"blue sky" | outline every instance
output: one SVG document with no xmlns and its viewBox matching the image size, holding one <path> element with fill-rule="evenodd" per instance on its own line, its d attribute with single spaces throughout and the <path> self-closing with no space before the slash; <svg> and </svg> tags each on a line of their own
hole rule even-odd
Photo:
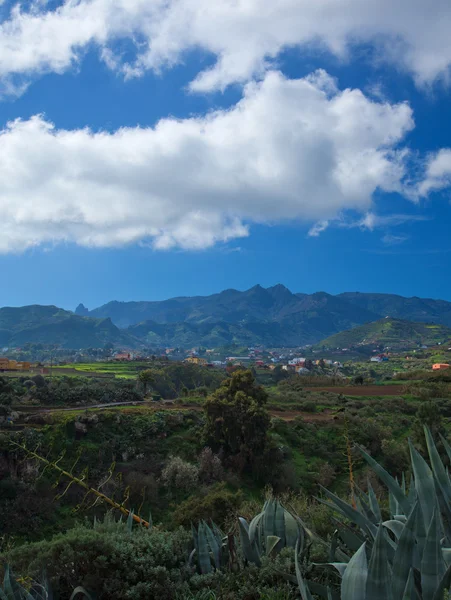
<svg viewBox="0 0 451 600">
<path fill-rule="evenodd" d="M 14 1 L 1 6 L 0 57 L 0 267 L 3 277 L 0 305 L 51 304 L 73 309 L 80 301 L 91 309 L 110 300 L 162 299 L 177 295 L 209 294 L 224 289 L 283 283 L 295 292 L 373 291 L 451 299 L 451 203 L 450 41 L 451 5 L 434 0 L 435 10 L 427 10 L 425 0 L 367 1 L 364 10 L 358 0 L 318 0 L 313 9 L 309 1 L 287 0 L 269 8 L 263 0 L 243 1 L 171 0 L 80 0 L 76 2 L 27 2 L 19 13 Z"/>
</svg>

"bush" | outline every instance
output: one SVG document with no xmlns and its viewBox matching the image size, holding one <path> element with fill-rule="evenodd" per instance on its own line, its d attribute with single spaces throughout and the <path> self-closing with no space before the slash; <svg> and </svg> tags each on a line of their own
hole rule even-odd
<svg viewBox="0 0 451 600">
<path fill-rule="evenodd" d="M 138 529 L 130 536 L 123 524 L 99 525 L 96 529 L 78 527 L 47 541 L 20 546 L 1 558 L 9 562 L 16 574 L 38 579 L 45 568 L 57 593 L 63 598 L 68 598 L 75 587 L 81 585 L 94 594 L 98 600 L 147 600 L 152 597 L 161 600 L 171 600 L 176 596 L 178 589 L 182 592 L 188 589 L 187 581 L 190 575 L 186 562 L 186 556 L 190 546 L 191 535 L 182 529 L 171 533 Z"/>
<path fill-rule="evenodd" d="M 218 455 L 213 453 L 210 447 L 205 447 L 202 451 L 199 457 L 199 479 L 203 482 L 208 484 L 214 482 L 223 480 L 224 475 L 224 470 L 220 459 Z"/>
<path fill-rule="evenodd" d="M 192 523 L 196 523 L 202 520 L 212 520 L 220 526 L 225 522 L 230 514 L 236 511 L 242 500 L 242 495 L 241 491 L 233 492 L 228 489 L 225 482 L 215 484 L 215 485 L 200 492 L 201 496 L 197 495 L 190 498 L 180 504 L 173 513 L 174 524 L 187 526 Z"/>
<path fill-rule="evenodd" d="M 192 490 L 197 487 L 199 476 L 199 469 L 195 466 L 179 457 L 171 455 L 166 466 L 162 471 L 161 480 L 164 485 L 171 490 L 177 490 L 184 493 Z"/>
</svg>

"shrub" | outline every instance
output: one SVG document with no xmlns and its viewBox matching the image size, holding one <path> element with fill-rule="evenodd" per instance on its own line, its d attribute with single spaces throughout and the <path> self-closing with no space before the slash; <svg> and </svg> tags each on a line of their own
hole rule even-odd
<svg viewBox="0 0 451 600">
<path fill-rule="evenodd" d="M 171 600 L 179 590 L 188 589 L 185 581 L 189 578 L 190 572 L 186 564 L 186 555 L 190 542 L 190 533 L 180 530 L 171 533 L 137 528 L 133 535 L 128 534 L 124 524 L 99 525 L 96 529 L 78 527 L 58 535 L 51 540 L 22 546 L 14 549 L 2 558 L 10 563 L 15 573 L 37 579 L 45 568 L 56 592 L 63 598 L 68 598 L 75 587 L 81 585 L 94 594 L 98 600 L 147 600 L 152 597 L 161 600 Z"/>
<path fill-rule="evenodd" d="M 161 479 L 162 483 L 171 490 L 177 490 L 183 492 L 189 492 L 197 487 L 199 475 L 199 468 L 177 456 L 171 456 L 162 472 Z"/>
<path fill-rule="evenodd" d="M 222 480 L 224 476 L 224 470 L 220 459 L 218 455 L 213 453 L 210 447 L 205 447 L 202 451 L 199 457 L 199 479 L 206 484 Z"/>
<path fill-rule="evenodd" d="M 174 512 L 173 517 L 175 524 L 188 526 L 192 523 L 196 523 L 202 520 L 212 520 L 217 524 L 222 526 L 232 512 L 236 511 L 242 500 L 242 495 L 241 491 L 233 492 L 228 489 L 224 481 L 216 484 L 210 488 L 201 490 L 200 494 L 192 497 L 179 504 Z"/>
</svg>

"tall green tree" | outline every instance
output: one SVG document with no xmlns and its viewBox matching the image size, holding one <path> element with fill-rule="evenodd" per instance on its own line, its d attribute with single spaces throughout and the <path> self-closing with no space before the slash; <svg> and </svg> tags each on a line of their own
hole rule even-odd
<svg viewBox="0 0 451 600">
<path fill-rule="evenodd" d="M 262 455 L 266 448 L 267 442 L 267 434 L 270 423 L 270 417 L 265 407 L 268 397 L 264 388 L 257 384 L 250 370 L 240 370 L 233 373 L 229 379 L 224 380 L 220 387 L 208 398 L 205 405 L 206 421 L 206 436 L 211 447 L 216 448 L 222 448 L 226 456 L 240 455 L 244 466 L 250 466 L 254 460 Z"/>
<path fill-rule="evenodd" d="M 138 376 L 138 378 L 140 382 L 143 386 L 144 391 L 144 395 L 148 394 L 147 393 L 148 387 L 149 385 L 153 385 L 155 382 L 155 377 L 153 371 L 149 369 L 148 369 L 141 371 Z"/>
</svg>

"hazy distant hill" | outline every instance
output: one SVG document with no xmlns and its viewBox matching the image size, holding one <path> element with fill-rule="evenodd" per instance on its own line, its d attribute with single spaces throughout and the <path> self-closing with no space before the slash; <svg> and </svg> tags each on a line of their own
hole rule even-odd
<svg viewBox="0 0 451 600">
<path fill-rule="evenodd" d="M 57 344 L 66 348 L 102 347 L 107 343 L 112 343 L 116 345 L 137 345 L 138 341 L 132 338 L 128 333 L 117 328 L 109 318 L 101 319 L 85 318 L 53 306 L 32 305 L 18 308 L 5 307 L 0 309 L 0 346 L 6 346 L 17 347 L 27 343 Z"/>
<path fill-rule="evenodd" d="M 440 343 L 448 344 L 451 340 L 451 328 L 438 324 L 425 323 L 389 318 L 385 318 L 374 322 L 358 326 L 350 330 L 341 332 L 327 338 L 318 344 L 319 347 L 324 346 L 331 348 L 349 348 L 355 346 L 373 346 L 381 345 L 401 349 L 415 348 L 421 345 L 434 345 Z"/>
<path fill-rule="evenodd" d="M 81 303 L 74 313 L 51 306 L 33 306 L 0 309 L 0 346 L 20 346 L 27 342 L 58 344 L 66 348 L 101 347 L 106 343 L 124 347 L 138 347 L 142 345 L 190 347 L 202 345 L 211 347 L 234 343 L 242 345 L 297 346 L 316 343 L 335 334 L 388 316 L 398 319 L 441 324 L 451 326 L 451 303 L 440 300 L 409 298 L 388 294 L 345 293 L 335 296 L 321 291 L 313 294 L 293 293 L 281 284 L 266 289 L 258 285 L 246 291 L 230 289 L 209 296 L 181 297 L 160 301 L 112 302 L 90 311 Z"/>
<path fill-rule="evenodd" d="M 320 339 L 326 335 L 354 325 L 374 320 L 380 316 L 364 308 L 358 308 L 335 296 L 321 292 L 310 295 L 292 293 L 286 287 L 279 285 L 265 289 L 258 285 L 244 292 L 230 289 L 214 295 L 203 297 L 183 297 L 154 302 L 111 302 L 87 313 L 92 317 L 103 318 L 110 317 L 117 326 L 126 327 L 146 321 L 152 321 L 158 323 L 218 323 L 223 322 L 237 324 L 257 322 L 264 323 L 274 322 L 287 327 L 299 326 L 310 339 Z"/>
<path fill-rule="evenodd" d="M 362 293 L 358 292 L 347 292 L 337 296 L 345 301 L 354 305 L 361 309 L 365 309 L 378 314 L 383 317 L 387 316 L 400 319 L 423 322 L 440 323 L 451 327 L 451 303 L 443 300 L 427 299 L 415 297 L 408 298 L 396 295 L 390 294 Z"/>
</svg>

